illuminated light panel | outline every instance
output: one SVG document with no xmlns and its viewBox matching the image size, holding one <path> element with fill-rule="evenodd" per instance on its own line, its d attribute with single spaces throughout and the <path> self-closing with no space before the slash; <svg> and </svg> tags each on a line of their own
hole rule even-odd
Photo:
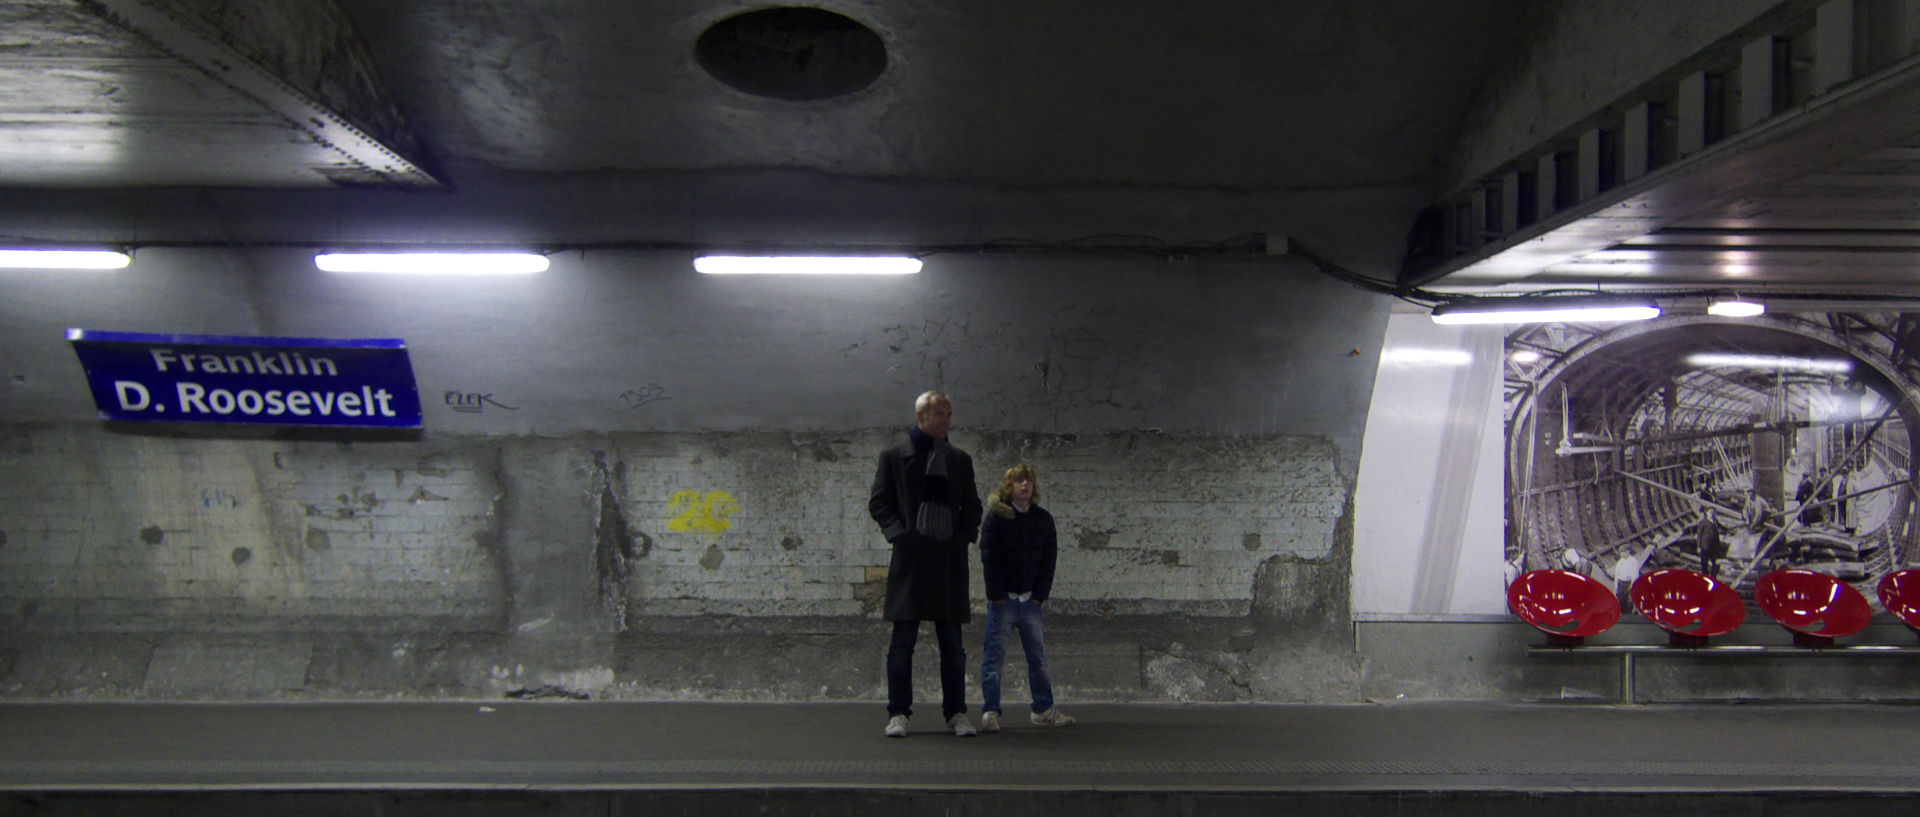
<svg viewBox="0 0 1920 817">
<path fill-rule="evenodd" d="M 114 251 L 90 250 L 0 250 L 0 267 L 10 268 L 65 269 L 120 269 L 129 266 L 130 258 L 126 253 Z"/>
<path fill-rule="evenodd" d="M 901 275 L 918 273 L 922 267 L 920 259 L 907 257 L 844 256 L 700 256 L 693 261 L 696 271 L 706 274 L 878 275 Z"/>
<path fill-rule="evenodd" d="M 1756 302 L 1733 299 L 1712 301 L 1707 310 L 1708 314 L 1723 317 L 1754 317 L 1762 314 L 1766 311 L 1764 305 Z"/>
<path fill-rule="evenodd" d="M 1567 298 L 1562 304 L 1547 303 L 1544 299 L 1506 304 L 1494 302 L 1443 305 L 1434 309 L 1431 317 L 1436 324 L 1455 325 L 1549 322 L 1611 322 L 1652 319 L 1662 312 L 1650 303 L 1643 302 L 1599 301 Z"/>
<path fill-rule="evenodd" d="M 546 256 L 530 253 L 331 253 L 315 255 L 314 261 L 317 268 L 327 272 L 451 275 L 505 275 L 538 273 L 546 270 L 550 264 Z"/>
<path fill-rule="evenodd" d="M 1382 354 L 1382 362 L 1407 365 L 1462 366 L 1472 363 L 1472 355 L 1466 351 L 1412 348 L 1394 348 L 1384 350 Z"/>
<path fill-rule="evenodd" d="M 1543 358 L 1539 352 L 1530 350 L 1520 350 L 1514 352 L 1509 356 L 1512 361 L 1519 363 L 1532 363 L 1537 362 Z"/>
<path fill-rule="evenodd" d="M 1782 370 L 1829 373 L 1847 372 L 1852 369 L 1851 361 L 1840 359 L 1818 359 L 1778 356 L 1720 353 L 1697 353 L 1687 357 L 1684 362 L 1697 368 L 1736 368 L 1760 370 Z"/>
</svg>

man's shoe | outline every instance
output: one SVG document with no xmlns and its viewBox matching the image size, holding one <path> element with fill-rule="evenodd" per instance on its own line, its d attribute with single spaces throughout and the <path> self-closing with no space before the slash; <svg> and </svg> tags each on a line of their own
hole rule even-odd
<svg viewBox="0 0 1920 817">
<path fill-rule="evenodd" d="M 984 713 L 980 724 L 979 731 L 987 733 L 996 733 L 1001 731 L 1000 716 L 998 712 L 989 711 Z"/>
<path fill-rule="evenodd" d="M 1043 712 L 1031 713 L 1031 720 L 1034 725 L 1053 727 L 1063 727 L 1072 725 L 1076 719 L 1063 713 L 1057 707 Z"/>
<path fill-rule="evenodd" d="M 894 715 L 889 718 L 885 731 L 886 738 L 903 738 L 907 736 L 908 715 Z"/>
<path fill-rule="evenodd" d="M 963 737 L 969 737 L 977 735 L 977 731 L 964 713 L 955 715 L 947 722 L 953 735 Z"/>
</svg>

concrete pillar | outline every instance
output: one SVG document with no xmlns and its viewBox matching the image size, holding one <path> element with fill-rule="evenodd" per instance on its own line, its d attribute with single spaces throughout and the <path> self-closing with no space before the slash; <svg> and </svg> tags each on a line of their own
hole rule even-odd
<svg viewBox="0 0 1920 817">
<path fill-rule="evenodd" d="M 1638 178 L 1647 172 L 1650 149 L 1650 136 L 1649 103 L 1641 102 L 1630 107 L 1625 113 L 1621 137 L 1622 151 L 1619 181 L 1624 183 Z"/>
<path fill-rule="evenodd" d="M 613 632 L 622 624 L 599 590 L 604 565 L 594 558 L 597 536 L 600 469 L 596 467 L 595 453 L 575 439 L 531 439 L 517 441 L 504 447 L 501 456 L 500 541 L 508 563 L 509 666 L 495 667 L 494 675 L 503 692 L 550 687 L 597 695 L 613 678 Z"/>
<path fill-rule="evenodd" d="M 1597 195 L 1600 191 L 1600 170 L 1602 158 L 1602 144 L 1601 131 L 1596 128 L 1582 133 L 1578 142 L 1578 183 L 1576 201 L 1584 201 Z"/>
<path fill-rule="evenodd" d="M 1770 35 L 1756 39 L 1743 48 L 1739 72 L 1739 102 L 1737 130 L 1744 131 L 1772 116 L 1774 108 L 1773 55 L 1776 45 L 1774 37 Z"/>
<path fill-rule="evenodd" d="M 1814 37 L 1813 93 L 1818 96 L 1852 79 L 1857 72 L 1855 0 L 1831 0 L 1817 10 Z"/>
<path fill-rule="evenodd" d="M 1535 189 L 1536 201 L 1536 213 L 1541 220 L 1552 215 L 1555 211 L 1557 176 L 1557 164 L 1556 155 L 1550 152 L 1539 159 L 1537 164 Z"/>
<path fill-rule="evenodd" d="M 1703 150 L 1706 144 L 1707 96 L 1707 78 L 1705 72 L 1694 72 L 1682 78 L 1678 83 L 1675 104 L 1678 123 L 1677 142 L 1677 156 L 1683 158 Z"/>
</svg>

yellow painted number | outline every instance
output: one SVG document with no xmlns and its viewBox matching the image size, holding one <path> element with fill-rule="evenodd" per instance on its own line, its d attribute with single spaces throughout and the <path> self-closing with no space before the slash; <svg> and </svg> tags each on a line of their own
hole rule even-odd
<svg viewBox="0 0 1920 817">
<path fill-rule="evenodd" d="M 740 510 L 740 506 L 735 498 L 725 491 L 708 491 L 682 490 L 671 495 L 669 502 L 669 512 L 673 514 L 667 525 L 670 532 L 723 532 L 731 529 L 731 521 L 726 517 Z"/>
</svg>

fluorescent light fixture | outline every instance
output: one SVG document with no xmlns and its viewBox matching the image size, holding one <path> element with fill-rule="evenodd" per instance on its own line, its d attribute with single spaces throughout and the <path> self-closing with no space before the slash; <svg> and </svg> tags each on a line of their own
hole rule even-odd
<svg viewBox="0 0 1920 817">
<path fill-rule="evenodd" d="M 1509 357 L 1512 361 L 1523 364 L 1537 362 L 1542 359 L 1541 353 L 1533 350 L 1523 350 L 1514 351 Z"/>
<path fill-rule="evenodd" d="M 314 261 L 317 268 L 327 272 L 460 275 L 490 275 L 531 274 L 545 271 L 550 264 L 544 255 L 532 253 L 480 252 L 466 253 L 431 253 L 397 252 L 375 253 L 344 252 L 315 255 Z"/>
<path fill-rule="evenodd" d="M 1472 361 L 1472 355 L 1468 352 L 1460 350 L 1409 348 L 1402 347 L 1383 350 L 1382 361 L 1392 364 L 1413 365 L 1458 366 L 1469 365 Z"/>
<path fill-rule="evenodd" d="M 1735 368 L 1761 370 L 1778 370 L 1829 373 L 1847 372 L 1852 369 L 1851 361 L 1840 359 L 1817 359 L 1780 356 L 1722 353 L 1697 353 L 1687 357 L 1684 362 L 1697 368 Z"/>
<path fill-rule="evenodd" d="M 1662 313 L 1650 300 L 1601 296 L 1537 296 L 1539 297 L 1483 298 L 1442 304 L 1431 311 L 1434 323 L 1455 325 L 1548 322 L 1609 322 L 1651 319 Z"/>
<path fill-rule="evenodd" d="M 1765 313 L 1765 306 L 1760 303 L 1734 298 L 1716 298 L 1710 302 L 1707 310 L 1708 314 L 1723 317 L 1754 317 Z"/>
<path fill-rule="evenodd" d="M 0 250 L 0 267 L 11 268 L 68 269 L 120 269 L 128 266 L 131 258 L 123 252 L 96 250 L 19 250 Z"/>
<path fill-rule="evenodd" d="M 918 273 L 923 263 L 917 258 L 900 256 L 698 256 L 694 261 L 695 270 L 705 274 L 787 274 L 810 275 L 838 274 L 855 275 L 901 275 Z"/>
</svg>

